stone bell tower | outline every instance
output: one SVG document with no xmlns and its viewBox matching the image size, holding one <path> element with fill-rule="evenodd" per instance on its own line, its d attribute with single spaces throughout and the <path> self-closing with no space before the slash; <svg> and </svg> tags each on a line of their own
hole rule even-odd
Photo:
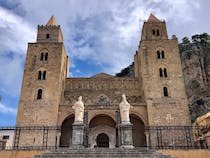
<svg viewBox="0 0 210 158">
<path fill-rule="evenodd" d="M 17 121 L 17 126 L 56 126 L 57 124 L 58 109 L 64 87 L 65 82 L 68 72 L 68 57 L 67 57 L 63 42 L 63 38 L 60 26 L 56 22 L 55 18 L 52 16 L 46 25 L 39 25 L 38 28 L 37 39 L 35 43 L 29 43 L 27 53 L 26 59 L 23 79 L 21 93 L 18 110 Z"/>
<path fill-rule="evenodd" d="M 39 25 L 38 28 L 37 39 L 35 43 L 29 43 L 28 46 L 23 79 L 18 111 L 16 124 L 19 126 L 56 126 L 57 124 L 58 109 L 64 88 L 65 80 L 68 74 L 68 57 L 67 57 L 63 42 L 63 38 L 60 26 L 57 23 L 53 15 L 46 25 Z"/>
<path fill-rule="evenodd" d="M 143 86 L 144 94 L 147 105 L 148 116 L 149 126 L 182 126 L 191 125 L 190 121 L 188 107 L 188 103 L 186 95 L 184 83 L 180 57 L 177 38 L 174 34 L 171 39 L 168 38 L 165 21 L 160 20 L 151 14 L 148 20 L 144 22 L 139 48 L 135 56 L 135 76 L 141 78 Z"/>
<path fill-rule="evenodd" d="M 37 39 L 35 43 L 29 43 L 28 46 L 26 59 L 25 64 L 24 73 L 21 92 L 16 123 L 17 127 L 21 126 L 25 127 L 20 129 L 18 128 L 15 130 L 14 147 L 18 148 L 19 147 L 41 146 L 43 147 L 52 146 L 56 146 L 58 143 L 58 134 L 56 130 L 59 104 L 62 98 L 65 84 L 65 80 L 68 74 L 68 57 L 67 57 L 63 42 L 63 38 L 60 26 L 56 22 L 55 18 L 52 16 L 46 25 L 38 26 L 38 30 Z"/>
</svg>

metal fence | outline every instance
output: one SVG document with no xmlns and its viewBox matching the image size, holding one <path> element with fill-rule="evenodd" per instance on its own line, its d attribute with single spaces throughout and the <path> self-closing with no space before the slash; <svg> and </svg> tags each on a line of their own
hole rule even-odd
<svg viewBox="0 0 210 158">
<path fill-rule="evenodd" d="M 144 132 L 146 137 L 146 147 L 154 149 L 198 149 L 196 148 L 202 149 L 206 149 L 210 148 L 207 144 L 206 135 L 210 130 L 210 126 L 198 126 L 194 127 L 190 126 L 148 126 L 144 128 Z M 60 127 L 54 126 L 28 126 L 26 127 L 0 127 L 0 150 L 36 150 L 55 149 L 59 148 L 60 134 Z M 3 139 L 3 135 L 7 135 L 7 132 L 11 134 L 12 132 L 11 139 L 13 136 L 13 140 L 7 139 Z M 87 146 L 88 140 L 84 140 L 84 146 Z M 8 145 L 8 141 L 12 141 L 12 145 Z M 86 131 L 83 133 L 88 134 L 88 132 Z M 118 137 L 116 134 L 116 140 Z"/>
</svg>

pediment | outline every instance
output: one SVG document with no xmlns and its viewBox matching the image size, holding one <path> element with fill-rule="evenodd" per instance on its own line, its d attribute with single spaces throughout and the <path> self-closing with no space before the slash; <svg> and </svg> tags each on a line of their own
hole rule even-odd
<svg viewBox="0 0 210 158">
<path fill-rule="evenodd" d="M 114 76 L 104 73 L 100 73 L 98 74 L 97 74 L 91 77 L 92 78 L 109 78 Z"/>
</svg>

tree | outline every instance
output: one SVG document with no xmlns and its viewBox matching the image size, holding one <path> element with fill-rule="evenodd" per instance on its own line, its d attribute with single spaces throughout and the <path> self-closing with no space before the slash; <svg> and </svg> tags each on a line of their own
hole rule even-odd
<svg viewBox="0 0 210 158">
<path fill-rule="evenodd" d="M 192 40 L 195 44 L 196 43 L 201 41 L 200 36 L 199 34 L 196 34 L 192 36 Z"/>
<path fill-rule="evenodd" d="M 189 44 L 190 42 L 189 38 L 185 36 L 182 40 L 182 43 L 185 44 Z"/>
<path fill-rule="evenodd" d="M 202 42 L 206 42 L 210 41 L 210 36 L 206 33 L 202 33 L 204 34 L 197 34 L 192 36 L 192 41 L 195 43 L 200 42 L 204 43 Z"/>
</svg>

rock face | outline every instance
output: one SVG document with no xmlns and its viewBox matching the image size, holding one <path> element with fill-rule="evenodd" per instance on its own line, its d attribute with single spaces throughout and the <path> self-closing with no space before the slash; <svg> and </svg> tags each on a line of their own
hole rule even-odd
<svg viewBox="0 0 210 158">
<path fill-rule="evenodd" d="M 198 42 L 196 43 L 181 44 L 179 45 L 181 56 L 182 66 L 183 70 L 186 89 L 187 96 L 188 96 L 191 119 L 193 123 L 197 117 L 202 115 L 210 111 L 210 42 L 206 43 Z"/>
</svg>

